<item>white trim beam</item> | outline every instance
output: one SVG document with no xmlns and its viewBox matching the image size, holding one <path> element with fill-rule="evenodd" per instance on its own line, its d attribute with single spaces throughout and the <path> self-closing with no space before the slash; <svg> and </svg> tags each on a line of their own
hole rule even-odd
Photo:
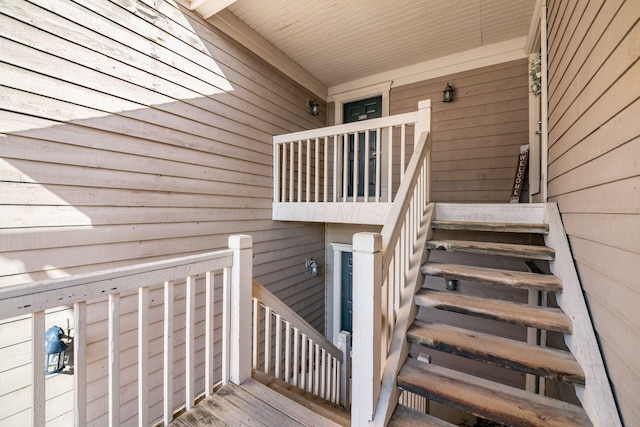
<svg viewBox="0 0 640 427">
<path fill-rule="evenodd" d="M 208 18 L 208 22 L 228 35 L 237 41 L 274 67 L 310 91 L 319 98 L 325 100 L 327 97 L 327 86 L 317 79 L 310 73 L 270 43 L 230 12 L 227 10 L 222 10 L 218 13 Z"/>
</svg>

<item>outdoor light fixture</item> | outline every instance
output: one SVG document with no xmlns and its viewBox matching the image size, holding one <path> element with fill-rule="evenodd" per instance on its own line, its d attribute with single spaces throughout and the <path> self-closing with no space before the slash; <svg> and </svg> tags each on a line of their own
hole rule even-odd
<svg viewBox="0 0 640 427">
<path fill-rule="evenodd" d="M 309 102 L 310 113 L 314 116 L 317 116 L 319 113 L 319 103 L 315 99 Z"/>
<path fill-rule="evenodd" d="M 306 261 L 306 268 L 310 268 L 311 270 L 311 275 L 312 277 L 316 277 L 318 274 L 318 266 L 314 258 L 307 258 Z"/>
<path fill-rule="evenodd" d="M 45 374 L 48 375 L 61 372 L 65 366 L 64 364 L 65 352 L 68 346 L 68 344 L 61 339 L 64 334 L 63 330 L 57 326 L 51 326 L 45 333 Z"/>
<path fill-rule="evenodd" d="M 449 83 L 448 82 L 444 90 L 443 91 L 443 102 L 452 102 L 453 100 L 453 92 L 454 90 L 452 86 L 451 87 Z"/>
</svg>

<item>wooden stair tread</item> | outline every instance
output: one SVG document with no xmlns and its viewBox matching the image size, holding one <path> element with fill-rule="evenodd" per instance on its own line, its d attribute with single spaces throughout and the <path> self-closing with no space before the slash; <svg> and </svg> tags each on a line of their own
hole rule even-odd
<svg viewBox="0 0 640 427">
<path fill-rule="evenodd" d="M 420 306 L 470 315 L 484 318 L 518 324 L 541 329 L 571 334 L 572 328 L 571 320 L 559 309 L 533 306 L 526 304 L 462 295 L 458 293 L 426 289 L 422 289 L 416 294 L 415 301 Z"/>
<path fill-rule="evenodd" d="M 500 285 L 523 289 L 528 289 L 546 291 L 562 291 L 562 282 L 556 276 L 534 273 L 495 269 L 483 267 L 476 267 L 453 264 L 437 263 L 427 262 L 421 267 L 422 274 L 441 277 L 449 279 L 474 281 L 480 283 Z"/>
<path fill-rule="evenodd" d="M 395 410 L 388 424 L 389 427 L 454 427 L 455 425 L 434 416 L 415 410 L 403 405 L 397 405 Z"/>
<path fill-rule="evenodd" d="M 505 222 L 481 222 L 433 220 L 431 224 L 432 229 L 454 230 L 498 232 L 511 233 L 523 233 L 544 234 L 548 234 L 549 230 L 548 224 L 507 223 Z"/>
<path fill-rule="evenodd" d="M 343 408 L 326 401 L 308 392 L 263 372 L 254 370 L 252 375 L 253 379 L 263 384 L 287 398 L 295 402 L 304 407 L 309 409 L 335 423 L 344 426 L 349 426 L 351 422 L 351 417 L 350 412 Z"/>
<path fill-rule="evenodd" d="M 431 324 L 419 321 L 415 321 L 407 331 L 407 338 L 409 342 L 492 364 L 532 374 L 583 385 L 585 380 L 583 371 L 570 352 L 549 348 L 529 345 L 525 343 L 478 332 L 441 324 Z"/>
<path fill-rule="evenodd" d="M 590 426 L 591 423 L 582 407 L 531 393 L 518 389 L 431 364 L 422 363 L 408 358 L 398 376 L 397 385 L 404 389 L 424 396 L 430 399 L 450 405 L 478 416 L 509 425 L 551 427 Z"/>
<path fill-rule="evenodd" d="M 555 251 L 551 248 L 543 246 L 502 243 L 475 241 L 450 240 L 431 240 L 427 242 L 427 249 L 432 250 L 441 250 L 493 255 L 509 256 L 519 258 L 546 260 L 553 260 L 555 256 Z"/>
</svg>

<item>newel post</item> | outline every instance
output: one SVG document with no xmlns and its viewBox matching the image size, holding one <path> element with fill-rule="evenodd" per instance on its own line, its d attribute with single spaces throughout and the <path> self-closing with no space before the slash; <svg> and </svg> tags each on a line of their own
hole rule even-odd
<svg viewBox="0 0 640 427">
<path fill-rule="evenodd" d="M 414 147 L 417 145 L 421 135 L 424 132 L 431 132 L 431 99 L 419 101 L 418 106 L 418 120 L 415 126 Z"/>
<path fill-rule="evenodd" d="M 356 233 L 353 238 L 353 332 L 352 413 L 352 425 L 357 426 L 367 425 L 371 421 L 376 409 L 381 387 L 381 327 L 382 319 L 381 315 L 382 247 L 382 236 L 377 233 Z"/>
<path fill-rule="evenodd" d="M 251 377 L 251 310 L 252 288 L 252 237 L 245 235 L 234 235 L 229 237 L 228 245 L 233 251 L 233 263 L 231 271 L 228 308 L 230 312 L 227 318 L 229 322 L 228 333 L 229 381 L 239 385 Z"/>
</svg>

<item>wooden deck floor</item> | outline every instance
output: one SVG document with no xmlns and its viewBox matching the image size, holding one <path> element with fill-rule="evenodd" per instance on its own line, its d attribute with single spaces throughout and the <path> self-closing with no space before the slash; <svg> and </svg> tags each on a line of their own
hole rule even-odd
<svg viewBox="0 0 640 427">
<path fill-rule="evenodd" d="M 170 425 L 176 427 L 215 426 L 263 426 L 274 427 L 302 426 L 335 427 L 340 425 L 287 398 L 272 389 L 253 379 L 249 379 L 240 386 L 231 383 L 224 386 L 215 395 L 201 401 L 198 405 L 182 415 Z"/>
</svg>

